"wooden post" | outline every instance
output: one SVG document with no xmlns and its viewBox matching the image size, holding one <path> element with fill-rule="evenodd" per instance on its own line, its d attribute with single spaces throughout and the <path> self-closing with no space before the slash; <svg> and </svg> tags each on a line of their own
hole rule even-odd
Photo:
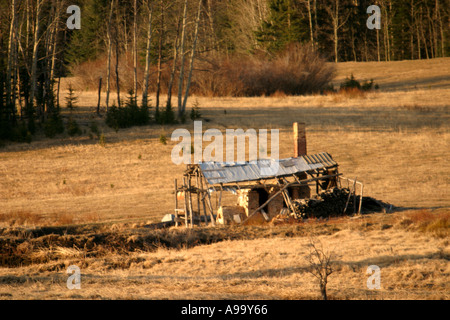
<svg viewBox="0 0 450 320">
<path fill-rule="evenodd" d="M 212 226 L 215 226 L 215 223 L 214 212 L 210 195 L 207 188 L 207 184 L 205 180 L 206 195 L 208 198 L 208 206 L 210 210 L 210 214 L 211 222 Z"/>
<path fill-rule="evenodd" d="M 362 203 L 363 197 L 363 185 L 361 182 L 361 190 L 360 199 L 359 203 L 358 214 L 361 214 Z"/>
<path fill-rule="evenodd" d="M 190 214 L 190 223 L 191 229 L 193 226 L 193 222 L 194 218 L 192 202 L 191 189 L 191 177 L 189 174 L 188 179 L 188 193 L 189 197 L 188 201 Z"/>
<path fill-rule="evenodd" d="M 222 197 L 223 187 L 223 183 L 220 183 L 220 190 L 218 203 L 218 207 L 220 207 L 222 203 Z"/>
<path fill-rule="evenodd" d="M 355 176 L 355 178 L 353 187 L 353 191 L 354 195 L 353 194 L 354 200 L 354 210 L 353 214 L 357 213 L 356 212 L 356 206 L 357 208 L 356 199 L 356 183 L 357 181 Z"/>
<path fill-rule="evenodd" d="M 184 202 L 185 220 L 185 226 L 187 229 L 188 225 L 188 207 L 187 202 L 186 183 L 186 179 L 184 176 L 183 180 L 184 198 Z"/>
<path fill-rule="evenodd" d="M 174 183 L 175 197 L 175 226 L 178 227 L 178 200 L 177 183 L 177 179 L 174 179 Z"/>
<path fill-rule="evenodd" d="M 100 110 L 101 94 L 102 80 L 102 76 L 101 78 L 100 76 L 99 81 L 98 98 L 97 111 L 98 116 L 100 114 Z"/>
<path fill-rule="evenodd" d="M 280 182 L 281 181 L 277 181 L 277 182 L 279 186 L 282 190 L 282 194 L 285 200 L 286 204 L 290 209 L 292 213 L 295 213 L 295 209 L 291 201 L 290 195 L 289 194 L 287 188 L 283 188 L 283 186 Z M 286 184 L 283 185 L 289 184 L 290 184 L 288 181 L 286 181 Z"/>
<path fill-rule="evenodd" d="M 306 139 L 305 124 L 303 123 L 294 122 L 293 126 L 294 140 L 294 157 L 297 157 L 308 154 L 307 153 Z"/>
<path fill-rule="evenodd" d="M 205 220 L 205 224 L 207 227 L 208 223 L 207 218 L 207 213 L 205 199 L 207 195 L 204 190 L 203 187 L 203 181 L 201 177 L 202 176 L 198 177 L 200 184 L 200 188 L 202 196 L 201 203 L 202 201 L 203 211 Z M 198 173 L 199 175 L 201 174 L 199 173 Z"/>
<path fill-rule="evenodd" d="M 201 188 L 199 176 L 199 172 L 196 173 L 197 192 L 197 203 L 198 213 L 200 221 L 201 223 L 201 206 L 200 202 L 201 202 L 200 198 L 201 194 Z M 207 226 L 206 214 L 205 216 L 205 223 Z"/>
<path fill-rule="evenodd" d="M 208 203 L 210 210 L 210 214 L 212 226 L 216 226 L 215 225 L 214 213 L 211 201 L 211 198 L 208 192 L 207 193 L 208 199 Z"/>
</svg>

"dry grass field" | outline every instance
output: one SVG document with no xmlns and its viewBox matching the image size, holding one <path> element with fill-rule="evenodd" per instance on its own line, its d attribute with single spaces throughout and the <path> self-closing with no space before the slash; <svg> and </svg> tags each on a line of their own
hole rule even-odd
<svg viewBox="0 0 450 320">
<path fill-rule="evenodd" d="M 192 120 L 183 125 L 137 127 L 115 131 L 104 125 L 104 118 L 95 114 L 96 92 L 77 91 L 79 102 L 73 116 L 81 125 L 83 134 L 74 138 L 64 134 L 53 139 L 39 137 L 30 144 L 7 144 L 0 149 L 0 299 L 320 299 L 317 281 L 308 271 L 307 255 L 312 237 L 333 255 L 333 271 L 329 278 L 328 289 L 330 299 L 446 299 L 450 297 L 449 265 L 450 171 L 450 57 L 432 60 L 371 63 L 338 63 L 335 87 L 352 73 L 359 80 L 373 80 L 381 89 L 363 94 L 334 94 L 292 97 L 280 95 L 254 98 L 219 98 L 191 97 L 187 105 L 198 104 L 203 118 L 203 129 L 216 128 L 223 132 L 228 128 L 280 129 L 280 157 L 291 157 L 293 152 L 292 121 L 306 122 L 308 153 L 329 152 L 339 164 L 341 173 L 364 182 L 365 194 L 398 207 L 395 212 L 299 223 L 253 227 L 229 227 L 184 229 L 150 230 L 148 224 L 159 221 L 164 214 L 173 212 L 173 179 L 181 177 L 184 167 L 171 163 L 171 151 L 177 142 L 169 139 L 175 128 L 193 129 Z M 368 290 L 366 269 L 372 263 L 381 267 L 381 290 Z M 79 265 L 82 277 L 81 290 L 66 289 L 68 265 Z M 88 128 L 95 122 L 103 140 Z M 167 145 L 160 142 L 160 135 L 167 136 Z M 64 88 L 69 81 L 76 84 L 76 79 L 65 79 Z M 63 115 L 66 119 L 70 112 L 64 108 Z"/>
</svg>

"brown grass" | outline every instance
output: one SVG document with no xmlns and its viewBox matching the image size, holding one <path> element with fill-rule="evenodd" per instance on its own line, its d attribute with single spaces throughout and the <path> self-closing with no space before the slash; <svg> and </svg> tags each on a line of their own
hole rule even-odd
<svg viewBox="0 0 450 320">
<path fill-rule="evenodd" d="M 288 95 L 302 95 L 320 92 L 331 81 L 335 69 L 333 64 L 329 64 L 315 52 L 311 46 L 302 46 L 298 44 L 292 44 L 275 57 L 258 56 L 254 57 L 244 56 L 223 57 L 219 58 L 215 56 L 209 60 L 205 58 L 199 67 L 199 71 L 194 78 L 192 88 L 194 94 L 209 96 L 270 96 L 283 94 Z"/>
<path fill-rule="evenodd" d="M 448 238 L 442 238 L 405 228 L 399 222 L 397 214 L 377 214 L 357 218 L 348 217 L 324 221 L 311 221 L 306 224 L 221 229 L 199 228 L 191 231 L 183 229 L 160 232 L 145 231 L 139 226 L 120 226 L 123 237 L 115 231 L 116 237 L 95 245 L 67 247 L 70 236 L 44 236 L 28 240 L 17 247 L 18 254 L 27 255 L 33 259 L 32 264 L 0 269 L 0 297 L 10 299 L 71 299 L 75 298 L 84 299 L 300 299 L 321 299 L 316 280 L 308 271 L 309 242 L 312 235 L 333 255 L 332 265 L 334 271 L 328 278 L 328 295 L 330 299 L 448 299 L 449 288 L 448 277 L 450 273 L 448 262 L 450 256 Z M 139 246 L 124 252 L 114 250 L 127 244 L 135 246 L 142 242 L 142 237 L 149 237 L 158 233 L 167 235 L 174 245 L 190 244 L 175 250 L 161 244 L 145 249 Z M 75 292 L 67 289 L 65 285 L 68 276 L 64 273 L 70 264 L 79 266 L 82 274 L 82 289 Z M 381 268 L 381 290 L 369 290 L 366 286 L 366 268 L 373 263 Z M 209 244 L 194 243 L 196 239 L 205 239 L 210 238 Z M 416 214 L 413 210 L 399 214 L 407 216 Z M 41 246 L 35 245 L 40 238 Z M 382 227 L 391 224 L 391 229 Z"/>
<path fill-rule="evenodd" d="M 176 142 L 170 140 L 171 131 L 180 127 L 192 129 L 191 121 L 182 126 L 150 126 L 114 131 L 104 125 L 103 119 L 94 114 L 97 101 L 96 92 L 80 92 L 80 102 L 74 116 L 86 132 L 80 137 L 61 136 L 51 140 L 40 135 L 32 144 L 10 144 L 0 149 L 0 299 L 121 299 L 162 298 L 275 299 L 319 299 L 320 295 L 314 278 L 305 271 L 308 237 L 315 233 L 325 246 L 336 253 L 336 271 L 330 276 L 328 292 L 331 299 L 449 299 L 449 293 L 449 168 L 449 114 L 450 88 L 446 79 L 449 59 L 437 59 L 428 61 L 431 72 L 425 76 L 427 65 L 424 61 L 383 64 L 338 64 L 338 76 L 347 77 L 351 68 L 358 80 L 372 79 L 381 86 L 380 92 L 369 92 L 362 96 L 329 95 L 291 96 L 276 94 L 272 97 L 246 98 L 191 98 L 198 101 L 202 115 L 211 121 L 203 123 L 203 129 L 252 128 L 280 129 L 280 157 L 292 157 L 292 121 L 304 121 L 307 125 L 308 153 L 328 151 L 340 165 L 341 172 L 364 183 L 365 194 L 400 207 L 402 211 L 358 217 L 311 221 L 301 224 L 238 228 L 198 228 L 192 231 L 176 230 L 150 231 L 145 225 L 160 220 L 164 214 L 173 212 L 173 179 L 181 177 L 184 167 L 173 165 L 169 155 Z M 382 290 L 372 292 L 365 287 L 366 267 L 375 263 L 382 269 Z M 67 266 L 77 264 L 82 271 L 82 290 L 76 292 L 66 289 Z M 91 139 L 88 134 L 90 121 L 96 121 L 106 140 L 105 146 L 99 145 L 97 137 Z M 168 138 L 166 146 L 158 140 L 162 133 Z"/>
<path fill-rule="evenodd" d="M 346 89 L 342 89 L 337 92 L 331 92 L 325 93 L 328 95 L 332 97 L 332 101 L 340 103 L 340 102 L 347 101 L 350 99 L 365 99 L 367 94 L 368 93 L 364 91 L 357 88 L 344 88 Z"/>
</svg>

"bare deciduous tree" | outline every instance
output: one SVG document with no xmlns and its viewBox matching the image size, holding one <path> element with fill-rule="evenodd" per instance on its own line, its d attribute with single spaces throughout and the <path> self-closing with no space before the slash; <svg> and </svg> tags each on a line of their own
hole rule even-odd
<svg viewBox="0 0 450 320">
<path fill-rule="evenodd" d="M 332 274 L 333 270 L 332 265 L 334 256 L 333 252 L 331 252 L 324 250 L 323 245 L 315 238 L 311 236 L 309 245 L 310 247 L 310 252 L 306 259 L 309 263 L 309 267 L 308 271 L 315 277 L 318 279 L 319 283 L 320 290 L 323 300 L 327 300 L 327 290 L 328 276 Z"/>
<path fill-rule="evenodd" d="M 332 0 L 330 6 L 326 6 L 325 8 L 329 15 L 330 16 L 333 28 L 333 35 L 334 49 L 335 61 L 337 64 L 338 60 L 338 43 L 339 39 L 338 32 L 341 27 L 346 23 L 349 17 L 350 13 L 348 10 L 343 19 L 341 15 L 342 13 L 340 7 L 340 0 Z"/>
<path fill-rule="evenodd" d="M 107 77 L 106 82 L 107 80 L 106 87 L 106 110 L 108 113 L 109 107 L 109 102 L 111 75 L 111 64 L 112 42 L 112 36 L 111 32 L 112 18 L 114 6 L 114 0 L 111 0 L 110 7 L 108 23 L 107 30 L 107 40 L 108 50 L 107 57 L 108 55 L 107 62 Z"/>
<path fill-rule="evenodd" d="M 150 53 L 151 48 L 152 34 L 152 25 L 153 7 L 149 7 L 149 1 L 147 1 L 148 17 L 147 40 L 145 65 L 144 78 L 144 84 L 142 96 L 142 105 L 146 107 L 148 104 L 148 96 L 149 80 L 151 52 Z"/>
<path fill-rule="evenodd" d="M 38 50 L 39 39 L 40 25 L 40 18 L 41 8 L 43 0 L 41 1 L 37 0 L 36 3 L 36 16 L 34 29 L 33 52 L 32 56 L 31 79 L 31 86 L 30 101 L 31 105 L 34 105 L 34 100 L 36 92 L 37 86 L 37 72 Z M 38 116 L 40 116 L 40 110 L 38 110 Z"/>
</svg>

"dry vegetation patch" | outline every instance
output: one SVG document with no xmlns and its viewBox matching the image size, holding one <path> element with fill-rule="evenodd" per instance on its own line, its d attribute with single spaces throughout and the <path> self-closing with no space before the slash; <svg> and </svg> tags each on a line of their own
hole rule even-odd
<svg viewBox="0 0 450 320">
<path fill-rule="evenodd" d="M 173 210 L 173 179 L 181 176 L 184 169 L 171 163 L 170 154 L 176 142 L 170 140 L 171 131 L 182 127 L 192 130 L 192 124 L 165 126 L 154 125 L 115 131 L 104 125 L 104 119 L 95 115 L 96 92 L 80 92 L 79 106 L 74 113 L 83 133 L 75 138 L 63 135 L 51 140 L 41 137 L 29 144 L 9 144 L 0 149 L 0 299 L 7 299 L 139 299 L 143 298 L 309 299 L 320 299 L 317 283 L 307 270 L 308 241 L 312 234 L 337 255 L 328 284 L 329 299 L 449 299 L 449 210 L 449 109 L 450 93 L 446 70 L 449 58 L 417 62 L 397 62 L 390 64 L 338 64 L 338 80 L 347 77 L 352 71 L 357 79 L 374 81 L 380 85 L 380 91 L 359 95 L 347 94 L 303 96 L 276 94 L 272 97 L 236 98 L 229 97 L 217 98 L 194 97 L 204 119 L 203 128 L 280 129 L 280 157 L 292 157 L 292 124 L 293 120 L 306 122 L 309 153 L 329 152 L 340 165 L 340 170 L 347 176 L 364 182 L 366 195 L 395 205 L 400 210 L 390 214 L 376 214 L 325 220 L 310 220 L 298 223 L 249 227 L 177 229 L 152 230 L 149 225 Z M 382 271 L 382 289 L 378 291 L 367 290 L 365 270 L 369 264 L 378 264 Z M 82 291 L 68 291 L 66 268 L 75 264 L 82 269 Z M 98 134 L 90 133 L 92 121 L 97 122 Z M 166 144 L 161 143 L 160 136 L 166 136 Z M 70 113 L 64 110 L 63 116 L 66 120 Z M 423 75 L 428 66 L 431 74 Z M 398 78 L 401 72 L 406 80 Z"/>
<path fill-rule="evenodd" d="M 28 235 L 28 239 L 17 246 L 17 251 L 36 260 L 31 264 L 23 263 L 12 268 L 3 265 L 0 278 L 0 293 L 3 298 L 27 299 L 32 298 L 74 298 L 73 293 L 64 286 L 68 276 L 64 274 L 69 265 L 77 265 L 82 271 L 82 289 L 76 292 L 78 299 L 140 299 L 144 298 L 173 299 L 320 299 L 320 291 L 316 280 L 309 272 L 308 256 L 310 240 L 312 236 L 333 254 L 332 266 L 333 272 L 328 279 L 328 299 L 448 299 L 448 277 L 450 273 L 448 261 L 450 257 L 448 238 L 421 230 L 423 219 L 431 223 L 449 215 L 448 211 L 433 211 L 434 219 L 421 212 L 409 211 L 390 214 L 376 214 L 325 220 L 312 220 L 301 223 L 252 227 L 173 229 L 147 231 L 145 225 L 107 225 L 68 230 L 66 234 L 58 235 L 58 229 L 48 230 L 51 234 L 41 236 L 42 231 L 35 230 L 37 235 Z M 366 268 L 374 264 L 381 268 L 381 290 L 369 290 L 366 286 Z M 16 232 L 2 230 L 2 239 L 13 236 Z M 86 245 L 73 246 L 73 243 L 82 239 Z M 412 218 L 407 226 L 402 221 Z"/>
</svg>

